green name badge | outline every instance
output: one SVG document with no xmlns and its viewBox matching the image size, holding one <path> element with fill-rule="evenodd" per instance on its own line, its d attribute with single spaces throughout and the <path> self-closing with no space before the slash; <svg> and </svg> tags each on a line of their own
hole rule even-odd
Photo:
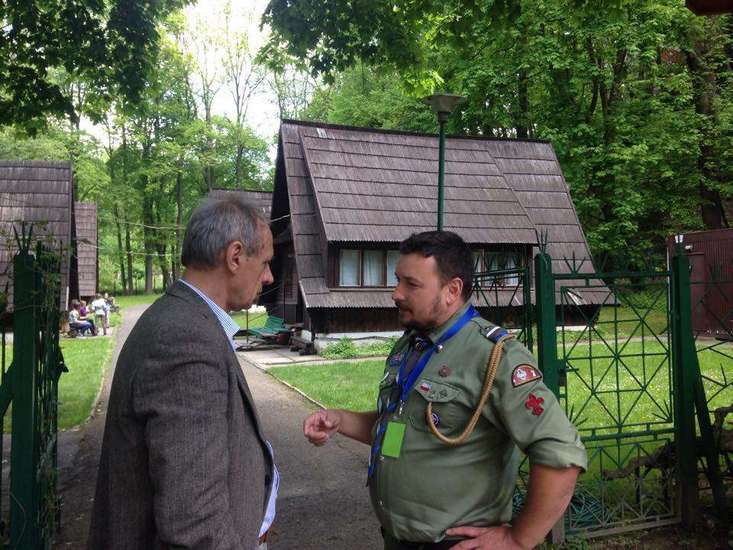
<svg viewBox="0 0 733 550">
<path fill-rule="evenodd" d="M 382 445 L 382 455 L 387 457 L 398 458 L 401 452 L 401 448 L 404 437 L 406 425 L 398 422 L 390 421 L 387 426 Z"/>
</svg>

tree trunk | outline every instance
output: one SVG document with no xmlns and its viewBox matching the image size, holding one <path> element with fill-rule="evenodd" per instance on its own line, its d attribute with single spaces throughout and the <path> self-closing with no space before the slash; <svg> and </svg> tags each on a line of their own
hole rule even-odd
<svg viewBox="0 0 733 550">
<path fill-rule="evenodd" d="M 703 122 L 701 126 L 701 133 L 702 137 L 698 159 L 698 167 L 700 174 L 699 195 L 701 199 L 701 218 L 706 229 L 720 229 L 728 226 L 719 191 L 713 188 L 710 184 L 719 178 L 714 169 L 715 149 L 712 144 L 711 128 L 717 127 L 715 122 L 716 116 L 714 101 L 718 91 L 715 79 L 715 71 L 705 63 L 709 48 L 708 41 L 711 37 L 701 37 L 693 41 L 693 50 L 686 53 L 687 66 L 692 76 L 693 95 L 696 113 L 700 115 Z"/>
<path fill-rule="evenodd" d="M 126 275 L 125 268 L 123 247 L 122 236 L 122 232 L 120 222 L 120 217 L 118 204 L 116 201 L 114 204 L 114 213 L 116 229 L 119 261 L 121 278 L 122 282 L 122 287 L 126 289 Z"/>
<path fill-rule="evenodd" d="M 172 259 L 173 279 L 176 280 L 180 277 L 180 258 L 181 236 L 182 204 L 182 176 L 181 172 L 178 172 L 176 178 L 176 205 L 175 240 L 172 253 Z"/>
<path fill-rule="evenodd" d="M 154 222 L 151 199 L 144 195 L 143 202 L 143 234 L 145 257 L 145 288 L 144 292 L 148 294 L 153 292 L 153 259 L 156 253 L 154 244 L 155 236 L 153 232 L 153 228 Z M 146 182 L 142 182 L 141 188 L 145 190 Z"/>
<path fill-rule="evenodd" d="M 133 261 L 131 245 L 131 238 L 129 224 L 125 223 L 125 247 L 127 259 L 127 273 L 128 277 L 127 282 L 127 294 L 130 295 L 134 293 Z"/>
</svg>

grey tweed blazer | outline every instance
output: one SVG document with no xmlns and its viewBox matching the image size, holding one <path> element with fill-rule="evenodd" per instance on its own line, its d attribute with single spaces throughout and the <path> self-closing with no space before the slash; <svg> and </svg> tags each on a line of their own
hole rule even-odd
<svg viewBox="0 0 733 550">
<path fill-rule="evenodd" d="M 251 550 L 255 548 L 271 488 L 273 467 L 249 389 L 231 345 L 215 315 L 200 297 L 183 283 L 177 282 L 141 316 L 124 345 L 118 360 L 112 384 L 100 461 L 89 543 L 89 549 L 144 549 L 177 548 Z"/>
</svg>

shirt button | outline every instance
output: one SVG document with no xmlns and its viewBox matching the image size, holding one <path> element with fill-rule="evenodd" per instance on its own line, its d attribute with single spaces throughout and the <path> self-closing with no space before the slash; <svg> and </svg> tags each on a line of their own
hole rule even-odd
<svg viewBox="0 0 733 550">
<path fill-rule="evenodd" d="M 383 507 L 383 502 L 384 501 L 380 500 L 379 499 L 378 504 L 381 507 Z"/>
</svg>

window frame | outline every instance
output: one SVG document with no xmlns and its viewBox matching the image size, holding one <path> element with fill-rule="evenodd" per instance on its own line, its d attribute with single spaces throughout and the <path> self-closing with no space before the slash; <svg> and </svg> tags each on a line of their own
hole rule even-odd
<svg viewBox="0 0 733 550">
<path fill-rule="evenodd" d="M 395 285 L 388 284 L 387 261 L 388 252 L 398 252 L 398 249 L 368 248 L 339 248 L 335 255 L 335 275 L 334 280 L 336 289 L 393 289 Z M 381 279 L 382 285 L 364 285 L 365 278 L 364 275 L 365 263 L 365 252 L 380 252 Z M 357 285 L 343 285 L 342 280 L 341 261 L 342 253 L 346 251 L 353 251 L 357 252 L 358 263 L 357 274 Z"/>
</svg>

